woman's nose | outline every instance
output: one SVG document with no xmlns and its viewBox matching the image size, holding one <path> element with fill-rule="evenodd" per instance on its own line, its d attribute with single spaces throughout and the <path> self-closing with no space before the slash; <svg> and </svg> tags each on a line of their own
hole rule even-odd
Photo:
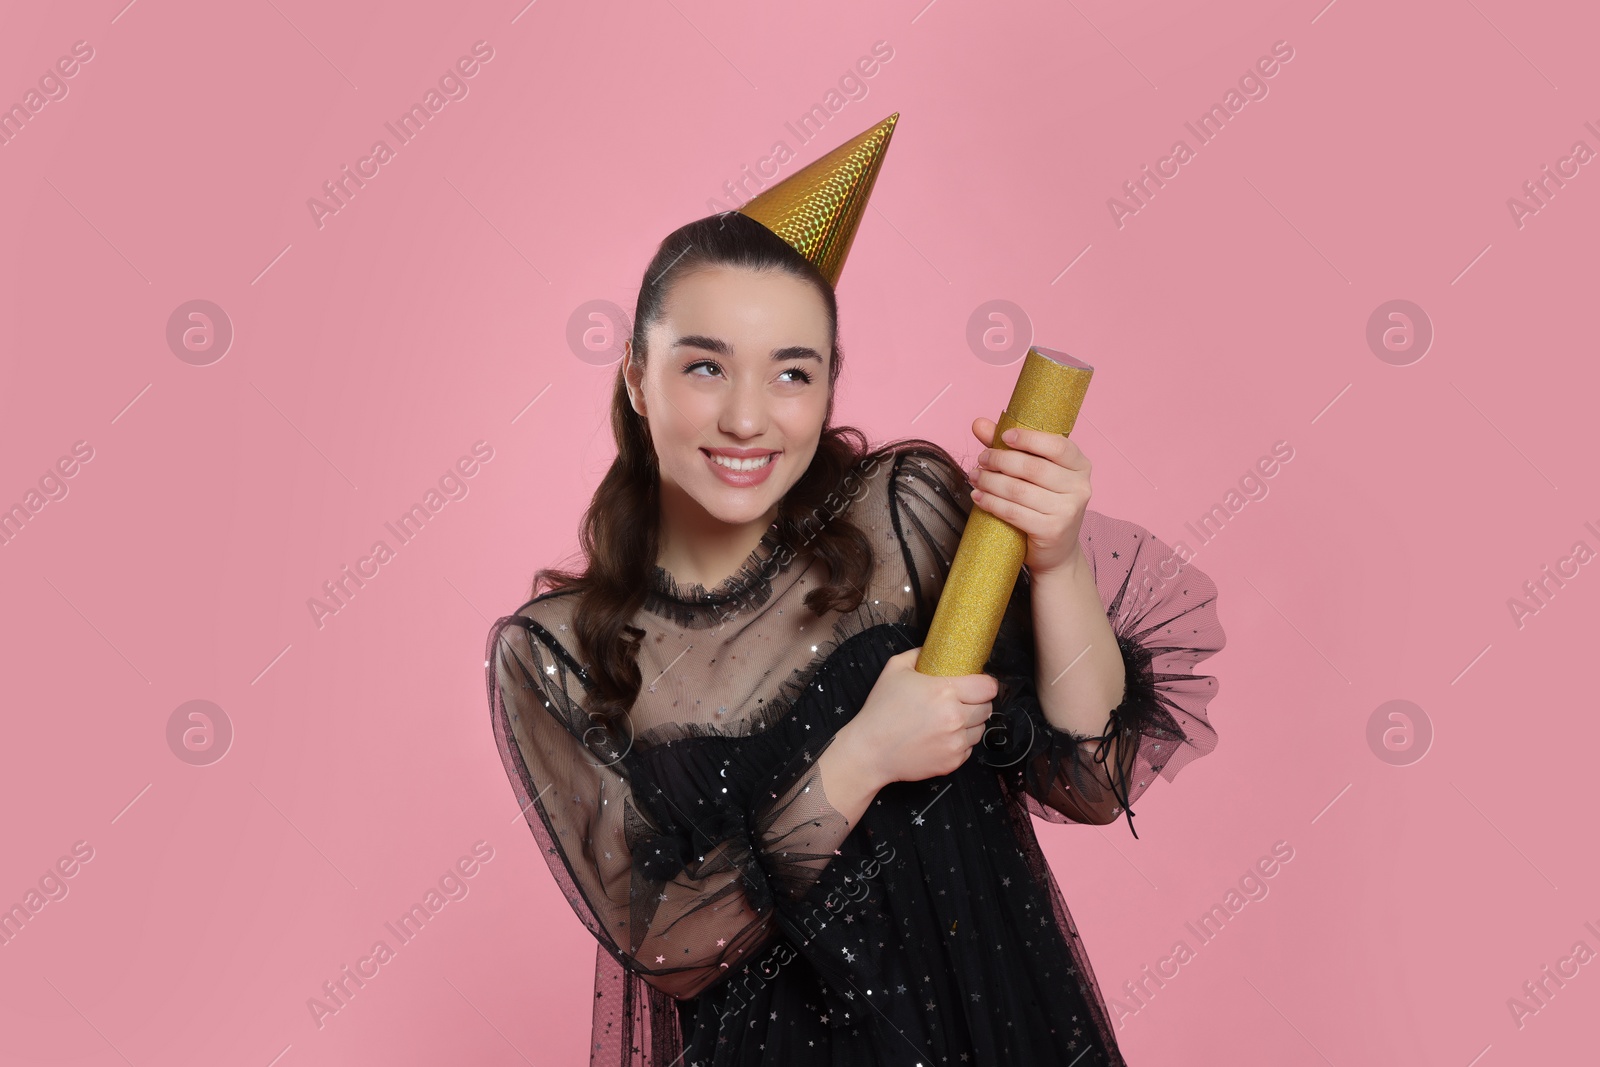
<svg viewBox="0 0 1600 1067">
<path fill-rule="evenodd" d="M 767 418 L 766 399 L 759 382 L 747 381 L 743 383 L 736 383 L 729 391 L 721 420 L 723 432 L 743 437 L 755 436 L 766 429 Z"/>
</svg>

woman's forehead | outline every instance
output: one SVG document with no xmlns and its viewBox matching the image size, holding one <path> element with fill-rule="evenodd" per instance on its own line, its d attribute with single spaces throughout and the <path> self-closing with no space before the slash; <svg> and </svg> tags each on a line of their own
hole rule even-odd
<svg viewBox="0 0 1600 1067">
<path fill-rule="evenodd" d="M 667 296 L 655 328 L 668 334 L 667 344 L 679 335 L 696 335 L 719 338 L 730 343 L 736 352 L 745 346 L 804 344 L 824 350 L 830 346 L 827 308 L 813 284 L 784 271 L 760 271 L 719 267 L 690 272 L 678 278 Z"/>
</svg>

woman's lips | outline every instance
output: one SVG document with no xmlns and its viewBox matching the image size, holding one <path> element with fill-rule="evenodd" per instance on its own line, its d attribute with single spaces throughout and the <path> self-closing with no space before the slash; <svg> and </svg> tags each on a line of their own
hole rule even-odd
<svg viewBox="0 0 1600 1067">
<path fill-rule="evenodd" d="M 751 487 L 759 485 L 767 479 L 782 453 L 778 452 L 771 453 L 766 462 L 759 467 L 749 470 L 735 470 L 725 466 L 716 461 L 709 452 L 701 450 L 707 465 L 718 478 L 726 484 L 737 487 Z"/>
</svg>

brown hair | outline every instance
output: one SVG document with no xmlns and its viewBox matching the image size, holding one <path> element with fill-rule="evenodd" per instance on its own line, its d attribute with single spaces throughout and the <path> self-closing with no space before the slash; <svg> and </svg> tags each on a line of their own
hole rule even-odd
<svg viewBox="0 0 1600 1067">
<path fill-rule="evenodd" d="M 844 511 L 834 515 L 824 506 L 862 461 L 897 446 L 869 450 L 865 433 L 852 426 L 832 426 L 834 389 L 841 367 L 836 298 L 832 286 L 811 262 L 763 225 L 736 211 L 694 220 L 665 237 L 644 273 L 634 315 L 631 359 L 642 366 L 647 357 L 646 334 L 659 318 L 674 280 L 690 272 L 723 265 L 755 270 L 782 270 L 815 286 L 826 305 L 832 346 L 828 370 L 829 397 L 822 431 L 811 465 L 780 502 L 776 534 L 784 546 L 802 545 L 827 565 L 829 581 L 807 592 L 803 604 L 815 614 L 858 607 L 872 574 L 873 556 L 870 542 Z M 579 593 L 572 626 L 586 672 L 588 714 L 615 727 L 634 702 L 642 683 L 636 656 L 644 631 L 630 623 L 646 600 L 659 548 L 659 468 L 647 425 L 631 405 L 625 385 L 626 359 L 619 362 L 611 408 L 611 425 L 618 452 L 580 521 L 579 544 L 588 566 L 580 573 L 547 566 L 535 573 L 530 596 L 539 597 L 541 586 Z"/>
</svg>

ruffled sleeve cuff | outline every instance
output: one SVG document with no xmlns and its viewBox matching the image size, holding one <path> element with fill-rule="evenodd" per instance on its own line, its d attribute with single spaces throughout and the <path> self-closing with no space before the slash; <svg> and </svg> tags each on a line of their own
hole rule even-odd
<svg viewBox="0 0 1600 1067">
<path fill-rule="evenodd" d="M 754 843 L 757 831 L 748 810 L 732 804 L 716 807 L 710 814 L 697 817 L 687 829 L 675 820 L 657 820 L 657 826 L 636 818 L 628 819 L 631 856 L 638 883 L 650 887 L 660 887 L 685 875 L 692 883 L 716 874 L 734 874 L 753 911 L 765 915 L 773 905 L 773 890 Z"/>
<path fill-rule="evenodd" d="M 1215 609 L 1215 586 L 1189 563 L 1175 568 L 1173 552 L 1137 525 L 1088 512 L 1084 526 L 1084 544 L 1123 659 L 1126 688 L 1103 733 L 1090 736 L 1058 728 L 1046 718 L 1036 690 L 1030 580 L 1021 574 L 986 670 L 1002 683 L 980 758 L 995 767 L 1031 813 L 1050 822 L 1077 821 L 1104 825 L 1124 814 L 1135 837 L 1132 806 L 1159 773 L 1171 780 L 1182 765 L 1214 749 L 1217 737 L 1204 709 L 1217 690 L 1216 678 L 1194 673 L 1193 665 L 1223 647 L 1224 637 Z M 1150 580 L 1155 561 L 1163 561 L 1173 573 L 1160 582 Z"/>
<path fill-rule="evenodd" d="M 825 793 L 819 762 L 823 752 L 838 738 L 836 733 L 803 741 L 752 800 L 751 820 L 757 853 L 779 905 L 802 900 L 815 885 L 852 828 L 847 819 L 831 805 Z"/>
<path fill-rule="evenodd" d="M 1014 791 L 1028 798 L 1028 810 L 1049 821 L 1108 823 L 1124 812 L 1132 829 L 1132 802 L 1148 785 L 1148 778 L 1132 783 L 1133 757 L 1147 745 L 1152 758 L 1185 740 L 1159 701 L 1149 652 L 1133 640 L 1119 638 L 1126 678 L 1123 700 L 1110 712 L 1107 729 L 1099 736 L 1058 728 L 1048 720 L 1039 701 L 1030 657 L 992 657 L 986 671 L 996 676 L 1001 687 L 983 744 L 983 760 L 1000 771 Z M 1149 769 L 1159 772 L 1159 762 Z"/>
<path fill-rule="evenodd" d="M 727 779 L 735 793 L 724 803 L 714 805 L 708 814 L 697 814 L 691 825 L 652 803 L 653 820 L 647 821 L 633 812 L 627 821 L 634 870 L 641 885 L 655 888 L 683 876 L 696 881 L 716 872 L 734 872 L 748 902 L 757 913 L 765 914 L 778 905 L 805 897 L 852 827 L 827 801 L 818 762 L 836 734 L 798 743 L 772 773 L 751 781 L 736 773 Z M 750 754 L 741 754 L 741 763 L 750 760 Z"/>
</svg>

